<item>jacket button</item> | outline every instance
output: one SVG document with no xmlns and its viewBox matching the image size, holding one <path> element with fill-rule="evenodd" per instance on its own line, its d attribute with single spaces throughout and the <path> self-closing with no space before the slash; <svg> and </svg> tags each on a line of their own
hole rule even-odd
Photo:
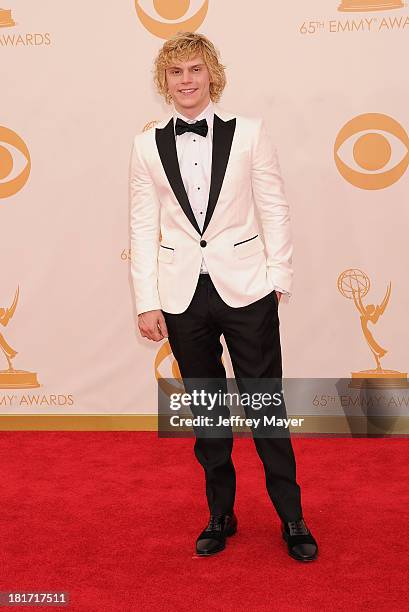
<svg viewBox="0 0 409 612">
<path fill-rule="evenodd" d="M 202 247 L 206 247 L 207 243 L 206 240 L 201 240 L 200 242 L 200 246 Z"/>
</svg>

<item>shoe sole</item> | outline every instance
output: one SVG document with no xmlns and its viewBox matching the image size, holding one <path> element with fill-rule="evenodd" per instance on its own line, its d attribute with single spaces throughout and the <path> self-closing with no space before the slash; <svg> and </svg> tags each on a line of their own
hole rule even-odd
<svg viewBox="0 0 409 612">
<path fill-rule="evenodd" d="M 216 550 L 212 552 L 200 552 L 196 551 L 196 555 L 201 557 L 205 557 L 212 556 L 224 550 L 225 548 L 225 543 L 223 543 L 221 547 Z M 235 535 L 237 531 L 237 526 L 232 529 L 231 531 L 227 532 L 226 533 L 226 538 Z"/>
<path fill-rule="evenodd" d="M 308 562 L 307 563 L 315 560 L 318 556 L 318 548 L 316 552 L 314 555 L 314 556 L 307 558 L 300 557 L 295 554 L 293 554 L 289 549 L 288 551 L 290 556 L 294 559 L 298 561 L 304 562 Z M 285 533 L 283 533 L 282 536 L 285 542 L 287 543 L 287 539 L 286 538 Z"/>
</svg>

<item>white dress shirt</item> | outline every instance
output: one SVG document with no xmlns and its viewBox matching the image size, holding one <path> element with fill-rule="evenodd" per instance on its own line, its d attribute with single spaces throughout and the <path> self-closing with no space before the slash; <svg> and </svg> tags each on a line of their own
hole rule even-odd
<svg viewBox="0 0 409 612">
<path fill-rule="evenodd" d="M 190 132 L 186 132 L 177 136 L 175 135 L 177 152 L 180 170 L 185 189 L 193 212 L 200 229 L 203 229 L 207 209 L 210 187 L 212 152 L 213 130 L 214 106 L 211 100 L 207 107 L 194 119 L 187 118 L 175 110 L 173 117 L 175 126 L 178 117 L 189 124 L 205 118 L 208 125 L 208 133 L 206 137 Z M 201 273 L 208 273 L 203 259 L 202 258 Z"/>
<path fill-rule="evenodd" d="M 174 126 L 178 117 L 189 124 L 205 118 L 208 125 L 208 133 L 206 137 L 191 132 L 175 135 L 177 153 L 181 175 L 190 204 L 199 227 L 202 231 L 206 214 L 208 202 L 211 176 L 212 153 L 214 109 L 214 105 L 211 100 L 207 107 L 195 118 L 188 118 L 184 116 L 175 109 L 173 114 Z M 208 273 L 203 258 L 200 273 Z M 278 291 L 289 294 L 278 287 L 274 288 Z"/>
</svg>

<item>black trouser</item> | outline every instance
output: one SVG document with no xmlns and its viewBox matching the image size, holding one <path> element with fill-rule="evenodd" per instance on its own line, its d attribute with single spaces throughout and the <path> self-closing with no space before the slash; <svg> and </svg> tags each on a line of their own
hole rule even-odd
<svg viewBox="0 0 409 612">
<path fill-rule="evenodd" d="M 282 379 L 282 368 L 277 296 L 273 292 L 245 307 L 235 308 L 228 306 L 218 294 L 208 274 L 201 274 L 192 300 L 187 310 L 180 314 L 163 313 L 167 324 L 170 345 L 179 367 L 183 379 L 192 378 L 225 379 L 226 375 L 221 358 L 223 350 L 220 338 L 223 333 L 240 393 L 239 379 L 268 378 Z M 267 491 L 280 518 L 285 521 L 294 521 L 302 516 L 300 488 L 296 481 L 296 465 L 289 433 L 285 437 L 254 437 L 254 441 L 265 470 Z M 210 512 L 216 514 L 231 513 L 234 505 L 236 485 L 236 476 L 231 457 L 233 436 L 224 437 L 197 437 L 194 449 L 196 457 L 205 470 L 206 492 Z"/>
</svg>

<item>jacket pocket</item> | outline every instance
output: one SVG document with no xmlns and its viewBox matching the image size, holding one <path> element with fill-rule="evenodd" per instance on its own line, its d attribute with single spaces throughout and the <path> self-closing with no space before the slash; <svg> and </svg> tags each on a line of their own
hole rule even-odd
<svg viewBox="0 0 409 612">
<path fill-rule="evenodd" d="M 238 258 L 244 258 L 260 252 L 264 250 L 264 244 L 260 237 L 257 235 L 248 239 L 235 244 L 234 249 L 235 253 Z"/>
<path fill-rule="evenodd" d="M 171 263 L 173 260 L 174 254 L 174 250 L 173 248 L 160 245 L 158 255 L 158 261 L 160 261 L 166 263 Z"/>
</svg>

